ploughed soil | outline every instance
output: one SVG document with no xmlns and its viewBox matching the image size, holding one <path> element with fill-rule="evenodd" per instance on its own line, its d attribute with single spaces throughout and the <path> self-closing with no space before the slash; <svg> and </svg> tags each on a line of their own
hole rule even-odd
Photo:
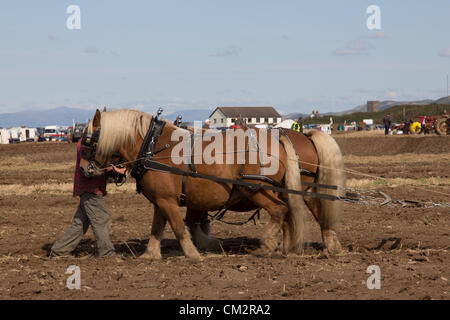
<svg viewBox="0 0 450 320">
<path fill-rule="evenodd" d="M 100 259 L 94 257 L 94 237 L 90 229 L 71 257 L 48 258 L 48 250 L 52 243 L 59 238 L 70 224 L 79 201 L 68 192 L 45 192 L 45 188 L 30 194 L 22 193 L 22 187 L 45 184 L 72 183 L 73 167 L 61 166 L 75 160 L 75 145 L 64 143 L 36 143 L 34 144 L 0 145 L 0 162 L 6 169 L 0 171 L 0 299 L 450 299 L 450 228 L 449 185 L 436 185 L 414 188 L 406 184 L 390 185 L 377 185 L 368 193 L 377 199 L 362 203 L 344 202 L 341 222 L 337 231 L 344 251 L 336 256 L 327 256 L 323 251 L 319 226 L 312 218 L 308 216 L 305 254 L 285 257 L 278 251 L 270 257 L 258 257 L 251 254 L 251 250 L 257 248 L 268 219 L 268 214 L 262 210 L 261 218 L 241 226 L 230 225 L 217 221 L 212 222 L 212 235 L 222 240 L 221 252 L 202 252 L 203 262 L 193 262 L 185 258 L 168 225 L 162 243 L 163 259 L 158 261 L 139 259 L 147 244 L 153 216 L 153 206 L 142 196 L 126 190 L 112 193 L 105 197 L 112 216 L 112 230 L 111 237 L 120 256 Z M 431 177 L 448 179 L 450 172 L 450 138 L 437 136 L 413 137 L 339 137 L 335 138 L 346 156 L 361 157 L 370 156 L 372 160 L 365 162 L 349 161 L 346 167 L 363 173 L 391 178 L 427 179 Z M 70 290 L 66 287 L 67 267 L 77 265 L 81 272 L 81 290 Z M 380 266 L 382 288 L 370 290 L 365 283 L 370 275 L 366 269 L 372 265 Z M 252 213 L 228 212 L 223 219 L 232 222 L 246 221 Z M 407 153 L 418 161 L 384 160 L 378 163 L 376 157 L 401 155 Z M 23 158 L 34 163 L 34 170 L 24 170 L 13 162 Z M 394 202 L 381 206 L 379 190 L 390 196 Z M 2 187 L 17 185 L 17 192 L 1 193 Z M 367 176 L 349 175 L 355 179 L 367 179 Z M 396 200 L 410 200 L 402 206 Z M 427 155 L 434 155 L 433 161 L 427 160 Z"/>
</svg>

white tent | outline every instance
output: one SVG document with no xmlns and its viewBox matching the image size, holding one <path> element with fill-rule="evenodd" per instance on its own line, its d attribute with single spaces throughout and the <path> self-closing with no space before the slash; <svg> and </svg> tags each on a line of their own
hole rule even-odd
<svg viewBox="0 0 450 320">
<path fill-rule="evenodd" d="M 34 128 L 22 127 L 19 129 L 20 135 L 20 141 L 23 142 L 32 141 L 36 141 L 37 135 L 38 137 L 37 131 L 38 130 Z"/>
<path fill-rule="evenodd" d="M 275 128 L 280 128 L 291 129 L 292 125 L 295 121 L 291 119 L 287 119 L 283 121 L 282 122 L 275 126 Z"/>
<path fill-rule="evenodd" d="M 9 144 L 9 140 L 11 137 L 11 135 L 9 129 L 0 129 L 0 144 Z"/>
<path fill-rule="evenodd" d="M 11 137 L 11 141 L 12 139 L 14 143 L 20 142 L 20 134 L 21 128 L 19 127 L 12 127 L 14 128 L 10 128 L 9 130 Z"/>
</svg>

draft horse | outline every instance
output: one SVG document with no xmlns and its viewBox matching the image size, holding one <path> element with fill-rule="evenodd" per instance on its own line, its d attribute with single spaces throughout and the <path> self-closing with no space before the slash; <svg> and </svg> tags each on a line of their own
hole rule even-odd
<svg viewBox="0 0 450 320">
<path fill-rule="evenodd" d="M 302 184 L 302 190 L 314 193 L 328 194 L 335 196 L 344 196 L 344 190 L 346 181 L 342 155 L 339 147 L 336 142 L 330 135 L 314 130 L 307 134 L 300 133 L 292 130 L 285 130 L 285 133 L 294 147 L 298 160 L 298 166 L 300 170 L 302 182 L 318 184 L 333 185 L 338 186 L 339 190 L 321 189 L 315 186 L 311 187 Z M 310 196 L 305 196 L 304 198 L 308 209 L 312 214 L 320 226 L 324 248 L 324 251 L 331 254 L 338 254 L 341 250 L 341 245 L 337 237 L 336 228 L 339 221 L 342 210 L 342 202 L 329 200 Z M 210 236 L 210 224 L 208 218 L 207 212 L 191 208 L 187 208 L 186 217 L 186 223 L 192 233 L 193 238 L 197 245 L 203 249 L 208 250 L 215 250 L 220 249 L 219 240 Z M 245 200 L 242 202 L 229 206 L 227 210 L 239 212 L 247 212 L 258 208 L 252 201 Z"/>
<path fill-rule="evenodd" d="M 339 204 L 335 201 L 309 200 L 308 206 L 303 196 L 297 194 L 277 192 L 261 188 L 234 187 L 229 183 L 221 183 L 209 180 L 182 176 L 156 170 L 149 170 L 137 176 L 137 186 L 145 197 L 154 204 L 154 215 L 150 238 L 146 251 L 141 258 L 161 259 L 160 241 L 167 221 L 170 225 L 186 256 L 194 260 L 201 260 L 201 256 L 192 242 L 190 233 L 183 220 L 179 207 L 186 206 L 188 214 L 218 210 L 226 206 L 231 206 L 245 203 L 258 208 L 263 208 L 269 213 L 270 218 L 257 253 L 265 255 L 272 253 L 278 246 L 278 234 L 282 231 L 283 253 L 298 252 L 302 249 L 304 227 L 303 214 L 311 210 L 320 223 L 325 244 L 330 251 L 340 247 L 335 231 L 335 225 L 340 212 Z M 136 163 L 140 161 L 141 149 L 155 116 L 134 110 L 121 109 L 102 113 L 97 110 L 93 119 L 89 122 L 83 142 L 84 150 L 80 167 L 89 175 L 101 174 L 113 157 L 119 154 L 127 163 L 127 168 L 132 171 Z M 294 146 L 297 142 L 297 136 L 280 135 L 276 150 L 272 150 L 271 137 L 270 133 L 267 137 L 267 147 L 266 154 L 278 154 L 278 171 L 267 176 L 273 182 L 292 190 L 302 190 L 298 158 Z M 317 173 L 315 181 L 343 186 L 344 182 L 342 171 L 334 170 L 342 167 L 342 158 L 339 148 L 333 139 L 318 132 L 311 135 L 311 146 L 316 154 L 317 162 L 324 166 L 311 171 Z M 234 163 L 195 164 L 195 171 L 208 175 L 237 181 L 243 175 L 258 175 L 266 165 L 258 157 L 256 163 L 250 163 L 248 152 L 244 163 L 237 163 L 237 151 Z M 172 150 L 185 140 L 171 141 L 175 131 L 182 130 L 168 121 L 164 121 L 153 150 L 158 150 L 157 158 L 160 163 L 182 170 L 186 169 L 185 165 L 174 160 Z M 204 140 L 200 147 L 204 150 L 208 145 Z M 228 151 L 224 137 L 222 149 Z M 269 182 L 257 181 L 261 184 L 269 186 Z M 250 145 L 246 137 L 246 146 Z M 263 133 L 257 131 L 258 136 Z"/>
</svg>

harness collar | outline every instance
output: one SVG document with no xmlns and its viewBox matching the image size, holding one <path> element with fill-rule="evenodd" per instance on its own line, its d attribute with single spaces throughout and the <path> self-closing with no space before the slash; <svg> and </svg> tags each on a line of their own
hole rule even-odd
<svg viewBox="0 0 450 320">
<path fill-rule="evenodd" d="M 135 162 L 131 171 L 131 175 L 136 181 L 136 189 L 138 193 L 141 193 L 142 189 L 140 182 L 141 179 L 145 174 L 148 170 L 145 166 L 145 161 L 152 159 L 154 155 L 163 150 L 167 149 L 170 145 L 166 145 L 162 148 L 155 150 L 159 138 L 166 123 L 164 120 L 159 120 L 159 117 L 163 111 L 163 109 L 159 108 L 156 116 L 153 116 L 149 126 L 149 130 L 147 132 L 138 154 L 137 159 L 139 159 Z"/>
<path fill-rule="evenodd" d="M 82 148 L 82 157 L 87 160 L 89 161 L 93 161 L 98 162 L 95 160 L 97 148 L 101 131 L 101 126 L 99 126 L 92 134 L 88 134 L 88 128 L 86 127 L 83 133 L 82 138 L 81 144 Z M 87 149 L 92 151 L 88 155 L 83 149 Z"/>
</svg>

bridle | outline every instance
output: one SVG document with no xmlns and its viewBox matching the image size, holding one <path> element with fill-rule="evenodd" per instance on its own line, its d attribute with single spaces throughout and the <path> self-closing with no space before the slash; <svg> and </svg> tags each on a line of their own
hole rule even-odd
<svg viewBox="0 0 450 320">
<path fill-rule="evenodd" d="M 100 125 L 92 134 L 88 134 L 88 127 L 86 127 L 83 133 L 81 143 L 82 150 L 81 157 L 88 162 L 87 167 L 87 173 L 85 170 L 85 175 L 89 177 L 90 176 L 94 175 L 95 172 L 102 171 L 106 170 L 108 166 L 113 165 L 119 167 L 123 167 L 122 163 L 124 158 L 119 154 L 114 154 L 111 158 L 118 158 L 118 161 L 111 160 L 109 164 L 105 166 L 99 163 L 96 159 L 96 155 L 101 129 Z M 120 174 L 115 171 L 111 171 L 109 177 L 119 186 L 126 182 L 126 176 Z"/>
<path fill-rule="evenodd" d="M 84 129 L 81 142 L 82 152 L 81 154 L 82 158 L 88 161 L 86 176 L 92 176 L 97 170 L 102 168 L 102 165 L 95 159 L 100 135 L 101 131 L 101 125 L 97 129 L 90 134 L 88 132 L 88 126 Z"/>
<path fill-rule="evenodd" d="M 95 130 L 92 134 L 88 134 L 88 127 L 85 128 L 82 136 L 82 140 L 81 144 L 83 148 L 83 152 L 82 154 L 83 158 L 89 161 L 95 161 L 96 153 L 100 135 L 101 130 L 101 126 L 99 126 L 97 130 Z M 92 152 L 87 153 L 86 150 L 90 150 Z"/>
</svg>

